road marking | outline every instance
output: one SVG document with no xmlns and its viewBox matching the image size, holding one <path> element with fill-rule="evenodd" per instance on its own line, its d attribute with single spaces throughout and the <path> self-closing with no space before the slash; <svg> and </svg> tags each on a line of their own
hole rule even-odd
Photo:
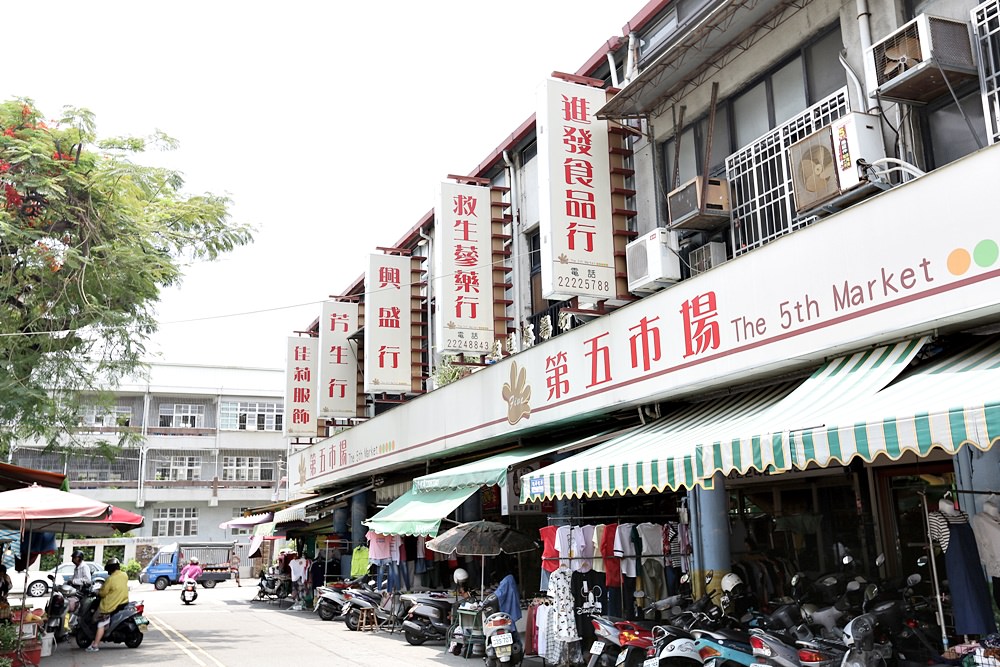
<svg viewBox="0 0 1000 667">
<path fill-rule="evenodd" d="M 150 621 L 174 644 L 183 651 L 193 660 L 202 667 L 207 667 L 207 663 L 193 653 L 183 643 L 190 645 L 196 651 L 212 662 L 218 667 L 225 667 L 225 665 L 171 626 L 158 617 L 150 617 Z M 168 630 L 175 635 L 180 641 L 169 635 Z"/>
</svg>

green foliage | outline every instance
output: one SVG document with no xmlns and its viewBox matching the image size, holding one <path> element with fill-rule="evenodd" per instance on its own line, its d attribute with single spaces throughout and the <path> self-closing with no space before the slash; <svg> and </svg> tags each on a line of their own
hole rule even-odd
<svg viewBox="0 0 1000 667">
<path fill-rule="evenodd" d="M 13 658 L 0 656 L 0 667 L 12 667 L 13 663 Z"/>
<path fill-rule="evenodd" d="M 142 565 L 138 560 L 134 559 L 130 559 L 124 566 L 123 568 L 129 579 L 138 580 Z"/>
<path fill-rule="evenodd" d="M 123 376 L 139 373 L 146 342 L 156 329 L 155 305 L 162 289 L 180 282 L 182 262 L 214 258 L 252 241 L 252 229 L 229 222 L 229 198 L 211 194 L 185 195 L 182 175 L 173 170 L 136 164 L 130 157 L 148 150 L 172 149 L 177 143 L 160 132 L 148 138 L 124 137 L 97 139 L 95 116 L 85 109 L 65 108 L 59 120 L 47 122 L 29 99 L 0 102 L 0 412 L 0 452 L 20 439 L 38 439 L 50 444 L 62 443 L 75 425 L 79 392 L 89 392 L 87 403 L 109 402 L 108 393 Z M 104 443 L 112 450 L 124 442 Z"/>
<path fill-rule="evenodd" d="M 18 644 L 19 630 L 18 625 L 7 622 L 0 623 L 0 651 L 12 651 L 16 649 Z"/>
</svg>

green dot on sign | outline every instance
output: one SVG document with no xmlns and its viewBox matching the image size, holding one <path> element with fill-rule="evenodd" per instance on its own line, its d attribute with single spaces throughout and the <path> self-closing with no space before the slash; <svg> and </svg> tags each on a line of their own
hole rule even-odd
<svg viewBox="0 0 1000 667">
<path fill-rule="evenodd" d="M 976 245 L 973 252 L 974 262 L 981 267 L 989 267 L 995 264 L 1000 256 L 1000 247 L 997 242 L 991 239 L 985 239 Z"/>
</svg>

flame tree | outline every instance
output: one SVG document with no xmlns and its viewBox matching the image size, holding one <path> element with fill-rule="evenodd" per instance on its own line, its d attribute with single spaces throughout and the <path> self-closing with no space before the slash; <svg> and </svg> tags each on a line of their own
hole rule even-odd
<svg viewBox="0 0 1000 667">
<path fill-rule="evenodd" d="M 156 328 L 155 305 L 163 288 L 180 282 L 182 262 L 216 257 L 253 240 L 250 227 L 229 222 L 229 198 L 212 194 L 190 195 L 182 194 L 183 178 L 177 171 L 139 164 L 134 158 L 148 149 L 174 149 L 175 143 L 169 136 L 97 138 L 94 114 L 82 109 L 66 107 L 58 120 L 46 120 L 29 99 L 0 103 L 0 452 L 6 452 L 13 442 L 29 440 L 53 445 L 74 430 L 79 392 L 104 397 L 124 375 L 141 373 L 145 345 Z"/>
</svg>

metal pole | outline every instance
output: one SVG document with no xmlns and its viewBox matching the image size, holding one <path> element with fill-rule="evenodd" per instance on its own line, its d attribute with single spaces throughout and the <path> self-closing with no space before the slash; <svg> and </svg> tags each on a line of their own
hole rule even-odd
<svg viewBox="0 0 1000 667">
<path fill-rule="evenodd" d="M 945 651 L 948 649 L 948 638 L 944 618 L 942 601 L 936 564 L 933 549 L 933 542 L 930 536 L 929 509 L 925 492 L 920 492 L 925 510 L 924 514 L 926 535 L 928 542 L 928 549 L 931 566 L 934 589 L 937 609 L 936 611 L 941 632 L 943 647 Z"/>
</svg>

